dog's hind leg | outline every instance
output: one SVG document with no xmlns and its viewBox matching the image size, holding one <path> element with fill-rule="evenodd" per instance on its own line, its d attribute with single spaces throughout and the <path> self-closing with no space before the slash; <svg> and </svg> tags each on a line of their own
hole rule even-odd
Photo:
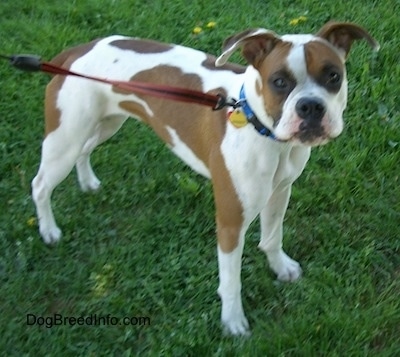
<svg viewBox="0 0 400 357">
<path fill-rule="evenodd" d="M 51 205 L 51 195 L 56 186 L 66 178 L 75 165 L 85 143 L 92 134 L 99 119 L 101 108 L 98 101 L 88 97 L 83 100 L 75 100 L 72 106 L 69 91 L 60 92 L 60 87 L 63 82 L 62 78 L 56 76 L 49 84 L 46 91 L 45 113 L 46 119 L 46 135 L 42 145 L 42 152 L 39 170 L 32 182 L 32 195 L 36 208 L 39 224 L 39 231 L 45 243 L 52 243 L 58 241 L 62 234 L 55 221 Z M 92 108 L 99 108 L 97 112 Z M 79 98 L 84 98 L 77 94 Z"/>
<path fill-rule="evenodd" d="M 90 155 L 96 147 L 107 140 L 119 130 L 128 117 L 125 115 L 114 115 L 105 118 L 98 123 L 93 135 L 87 140 L 83 147 L 76 164 L 78 179 L 82 191 L 96 191 L 100 186 L 100 181 L 93 171 L 90 161 Z"/>
<path fill-rule="evenodd" d="M 61 236 L 61 231 L 56 224 L 51 206 L 51 196 L 55 187 L 66 178 L 71 171 L 79 155 L 82 145 L 77 143 L 75 137 L 72 141 L 69 135 L 59 128 L 44 139 L 42 146 L 42 154 L 40 166 L 37 174 L 32 182 L 32 195 L 36 208 L 39 224 L 39 231 L 45 243 L 53 243 L 59 240 Z"/>
</svg>

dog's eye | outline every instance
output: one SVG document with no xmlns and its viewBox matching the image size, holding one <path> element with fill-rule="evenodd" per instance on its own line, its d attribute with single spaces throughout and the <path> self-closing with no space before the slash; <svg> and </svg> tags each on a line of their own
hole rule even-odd
<svg viewBox="0 0 400 357">
<path fill-rule="evenodd" d="M 343 79 L 343 73 L 340 69 L 333 65 L 327 65 L 329 66 L 324 67 L 322 71 L 321 75 L 322 76 L 317 79 L 318 84 L 319 84 L 324 87 L 329 91 L 335 93 L 339 91 L 341 87 Z"/>
<path fill-rule="evenodd" d="M 333 71 L 328 74 L 327 83 L 328 84 L 332 85 L 336 84 L 340 82 L 341 78 L 340 74 L 337 72 Z"/>
<path fill-rule="evenodd" d="M 291 76 L 291 74 L 284 70 L 280 70 L 272 74 L 268 81 L 268 84 L 273 93 L 274 93 L 279 96 L 287 96 L 291 90 L 295 87 L 296 83 L 295 79 Z"/>
<path fill-rule="evenodd" d="M 278 78 L 273 81 L 274 86 L 279 89 L 283 89 L 287 88 L 288 84 L 286 80 L 283 78 Z"/>
</svg>

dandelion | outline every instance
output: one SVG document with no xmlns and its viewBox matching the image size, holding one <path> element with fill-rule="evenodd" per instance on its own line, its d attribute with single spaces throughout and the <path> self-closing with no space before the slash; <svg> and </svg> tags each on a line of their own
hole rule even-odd
<svg viewBox="0 0 400 357">
<path fill-rule="evenodd" d="M 205 31 L 209 30 L 213 30 L 216 26 L 217 23 L 214 21 L 210 21 L 206 24 L 205 24 L 202 22 L 199 23 L 198 26 L 194 27 L 192 31 L 192 34 L 196 36 L 203 35 Z M 201 27 L 204 25 L 204 27 L 205 28 Z"/>
<path fill-rule="evenodd" d="M 105 296 L 107 292 L 108 280 L 106 276 L 99 274 L 91 274 L 90 279 L 94 281 L 94 285 L 92 289 L 96 297 L 97 296 L 98 297 Z"/>
<path fill-rule="evenodd" d="M 300 16 L 300 17 L 292 19 L 289 23 L 291 26 L 295 26 L 299 24 L 307 21 L 307 17 L 305 16 Z"/>
<path fill-rule="evenodd" d="M 212 21 L 211 21 L 207 23 L 206 28 L 211 29 L 215 28 L 216 26 L 216 22 Z"/>
<path fill-rule="evenodd" d="M 203 31 L 201 27 L 200 26 L 196 26 L 193 30 L 193 32 L 192 30 L 193 34 L 198 35 Z"/>
<path fill-rule="evenodd" d="M 35 217 L 31 217 L 26 221 L 28 222 L 26 222 L 29 227 L 32 227 L 36 225 L 36 219 Z"/>
<path fill-rule="evenodd" d="M 93 283 L 92 290 L 93 292 L 96 297 L 103 297 L 107 295 L 112 284 L 114 277 L 114 267 L 110 264 L 104 264 L 103 268 L 101 273 L 91 273 L 90 277 L 90 281 L 91 279 Z"/>
</svg>

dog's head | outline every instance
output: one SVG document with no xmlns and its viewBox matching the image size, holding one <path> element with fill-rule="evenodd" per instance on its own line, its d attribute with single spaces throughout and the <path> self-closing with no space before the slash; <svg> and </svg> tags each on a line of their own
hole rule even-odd
<svg viewBox="0 0 400 357">
<path fill-rule="evenodd" d="M 294 142 L 312 146 L 323 144 L 340 134 L 343 128 L 342 115 L 347 103 L 347 85 L 345 61 L 354 40 L 365 39 L 375 50 L 379 48 L 378 44 L 365 29 L 351 23 L 328 22 L 316 35 L 289 35 L 279 36 L 271 31 L 263 29 L 249 30 L 230 37 L 225 41 L 222 54 L 216 61 L 217 66 L 223 65 L 237 48 L 242 48 L 242 54 L 249 64 L 246 73 L 244 86 L 247 102 L 262 123 L 272 130 L 277 140 Z"/>
</svg>

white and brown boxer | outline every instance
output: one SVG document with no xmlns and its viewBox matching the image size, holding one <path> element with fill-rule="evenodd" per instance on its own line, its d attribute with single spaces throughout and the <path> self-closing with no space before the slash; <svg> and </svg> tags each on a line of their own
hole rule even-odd
<svg viewBox="0 0 400 357">
<path fill-rule="evenodd" d="M 309 158 L 312 146 L 324 144 L 341 133 L 343 126 L 342 116 L 347 100 L 346 57 L 354 40 L 365 39 L 375 50 L 379 46 L 366 30 L 354 24 L 329 22 L 315 35 L 278 35 L 266 29 L 253 29 L 234 35 L 225 41 L 222 55 L 217 59 L 200 51 L 185 47 L 119 36 L 112 36 L 67 50 L 53 59 L 52 63 L 84 74 L 117 80 L 135 80 L 193 89 L 209 93 L 223 93 L 229 97 L 240 98 L 241 107 L 234 110 L 214 111 L 204 106 L 159 99 L 146 95 L 135 95 L 113 86 L 75 77 L 55 76 L 47 87 L 45 104 L 46 130 L 39 171 L 32 182 L 32 192 L 38 215 L 41 235 L 47 244 L 60 240 L 61 232 L 55 222 L 50 201 L 53 190 L 76 166 L 81 190 L 97 190 L 101 184 L 90 166 L 90 155 L 95 148 L 114 134 L 131 115 L 152 127 L 178 157 L 199 173 L 212 180 L 215 200 L 220 284 L 218 292 L 222 300 L 222 323 L 229 333 L 239 335 L 248 333 L 249 326 L 243 310 L 241 298 L 241 260 L 246 231 L 253 220 L 260 214 L 261 220 L 261 240 L 259 246 L 266 254 L 271 267 L 281 281 L 294 281 L 302 275 L 300 265 L 285 254 L 282 248 L 282 225 L 293 182 L 299 177 Z M 230 55 L 239 48 L 248 63 L 247 67 L 226 63 Z"/>
</svg>

